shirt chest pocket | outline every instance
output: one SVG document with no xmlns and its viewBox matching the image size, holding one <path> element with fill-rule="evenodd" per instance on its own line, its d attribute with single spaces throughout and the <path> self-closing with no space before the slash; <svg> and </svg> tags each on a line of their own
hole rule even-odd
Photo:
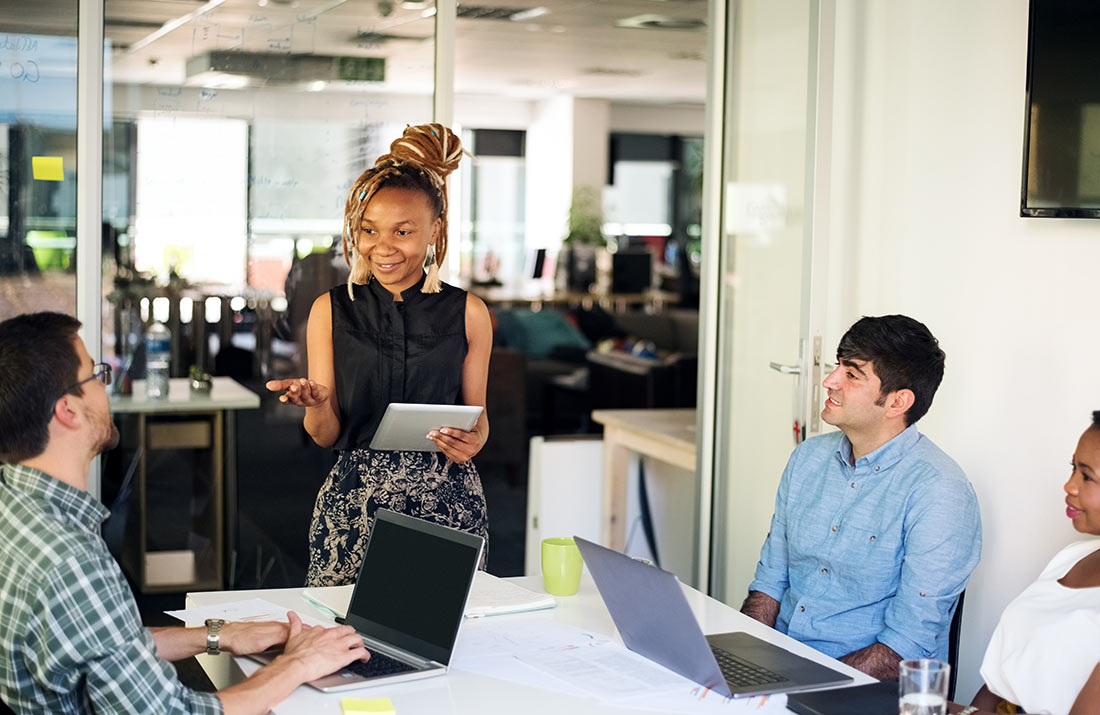
<svg viewBox="0 0 1100 715">
<path fill-rule="evenodd" d="M 842 524 L 840 529 L 844 531 L 845 552 L 844 559 L 848 566 L 842 571 L 872 600 L 890 596 L 896 588 L 899 579 L 903 556 L 901 535 L 898 531 L 874 526 Z"/>
</svg>

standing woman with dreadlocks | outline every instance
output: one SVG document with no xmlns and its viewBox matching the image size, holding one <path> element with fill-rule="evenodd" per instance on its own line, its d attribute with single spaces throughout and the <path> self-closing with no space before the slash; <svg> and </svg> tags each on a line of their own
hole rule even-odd
<svg viewBox="0 0 1100 715">
<path fill-rule="evenodd" d="M 374 451 L 368 447 L 389 402 L 484 405 L 492 336 L 488 309 L 479 298 L 439 280 L 439 266 L 447 252 L 447 196 L 445 178 L 457 167 L 463 152 L 459 139 L 442 124 L 412 126 L 351 186 L 345 210 L 342 246 L 351 271 L 348 283 L 321 295 L 313 304 L 307 326 L 308 377 L 269 381 L 267 389 L 284 392 L 281 401 L 305 407 L 304 427 L 317 444 L 337 450 L 337 461 L 318 493 L 310 530 L 308 586 L 350 584 L 356 580 L 376 509 L 386 508 L 487 537 L 486 505 L 479 475 L 471 460 L 484 446 L 490 428 L 484 410 L 472 432 L 446 427 L 428 434 L 441 451 Z"/>
</svg>

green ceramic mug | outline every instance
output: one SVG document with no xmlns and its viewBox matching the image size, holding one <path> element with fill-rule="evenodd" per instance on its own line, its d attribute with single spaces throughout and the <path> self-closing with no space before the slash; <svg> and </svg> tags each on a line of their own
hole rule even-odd
<svg viewBox="0 0 1100 715">
<path fill-rule="evenodd" d="M 583 566 L 583 559 L 573 538 L 547 538 L 541 542 L 541 562 L 545 588 L 548 593 L 557 596 L 569 596 L 577 593 Z"/>
</svg>

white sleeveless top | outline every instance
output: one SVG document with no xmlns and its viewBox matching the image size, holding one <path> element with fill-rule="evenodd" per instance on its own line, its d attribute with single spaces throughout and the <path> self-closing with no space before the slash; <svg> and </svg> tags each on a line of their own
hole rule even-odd
<svg viewBox="0 0 1100 715">
<path fill-rule="evenodd" d="M 1100 587 L 1077 589 L 1068 588 L 1057 583 L 1077 562 L 1100 547 L 1100 539 L 1073 543 L 1061 550 L 1051 561 L 1036 580 L 1006 607 L 994 632 L 981 665 L 981 675 L 991 691 L 1001 697 L 1022 707 L 1026 712 L 1059 715 L 1068 713 L 1074 701 L 1100 659 Z"/>
</svg>

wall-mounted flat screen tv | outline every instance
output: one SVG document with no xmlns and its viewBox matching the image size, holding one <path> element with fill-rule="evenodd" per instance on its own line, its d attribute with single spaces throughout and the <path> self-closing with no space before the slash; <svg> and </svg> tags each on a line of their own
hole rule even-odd
<svg viewBox="0 0 1100 715">
<path fill-rule="evenodd" d="M 1030 9 L 1027 79 L 1027 111 L 1025 122 L 1021 216 L 1077 218 L 1100 218 L 1100 3 L 1096 0 L 1031 0 Z"/>
</svg>

